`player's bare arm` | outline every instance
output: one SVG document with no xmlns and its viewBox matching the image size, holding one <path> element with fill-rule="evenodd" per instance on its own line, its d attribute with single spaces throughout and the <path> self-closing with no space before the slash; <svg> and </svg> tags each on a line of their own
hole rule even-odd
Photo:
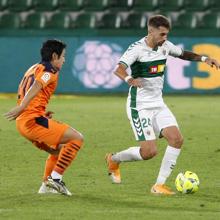
<svg viewBox="0 0 220 220">
<path fill-rule="evenodd" d="M 185 60 L 196 61 L 202 61 L 208 64 L 209 66 L 213 67 L 215 66 L 218 70 L 220 67 L 220 65 L 218 61 L 214 59 L 207 57 L 199 55 L 190 51 L 183 51 L 183 54 L 180 56 L 178 57 Z"/>
<path fill-rule="evenodd" d="M 131 76 L 128 75 L 126 71 L 126 68 L 128 68 L 124 65 L 120 63 L 116 68 L 116 71 L 115 69 L 114 74 L 120 78 L 121 79 L 127 82 L 128 84 L 128 85 L 137 87 L 141 87 L 141 83 L 139 78 L 135 79 Z"/>
<path fill-rule="evenodd" d="M 33 84 L 25 96 L 23 100 L 20 105 L 13 108 L 8 112 L 3 115 L 9 120 L 9 121 L 14 120 L 21 114 L 23 110 L 27 107 L 30 102 L 38 93 L 42 88 L 42 84 L 35 80 Z"/>
</svg>

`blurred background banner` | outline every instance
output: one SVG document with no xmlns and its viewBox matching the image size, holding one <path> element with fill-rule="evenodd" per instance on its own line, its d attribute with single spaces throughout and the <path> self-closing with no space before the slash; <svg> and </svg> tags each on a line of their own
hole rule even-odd
<svg viewBox="0 0 220 220">
<path fill-rule="evenodd" d="M 70 36 L 66 37 L 58 37 L 67 44 L 66 61 L 60 73 L 60 78 L 57 93 L 108 93 L 127 92 L 128 86 L 122 81 L 113 75 L 113 71 L 123 53 L 131 43 L 140 39 L 136 37 L 85 37 Z M 7 92 L 12 93 L 17 91 L 18 84 L 26 70 L 32 65 L 40 61 L 40 50 L 42 42 L 49 38 L 41 37 L 0 37 L 0 55 L 1 59 L 0 66 L 1 71 L 0 92 Z M 206 64 L 199 62 L 190 62 L 175 58 L 169 57 L 167 61 L 164 90 L 165 93 L 220 93 L 220 73 L 216 69 L 208 67 Z M 218 45 L 219 41 L 219 37 L 171 37 L 169 40 L 187 50 L 191 50 L 197 53 L 214 57 L 220 61 L 220 48 Z"/>
</svg>

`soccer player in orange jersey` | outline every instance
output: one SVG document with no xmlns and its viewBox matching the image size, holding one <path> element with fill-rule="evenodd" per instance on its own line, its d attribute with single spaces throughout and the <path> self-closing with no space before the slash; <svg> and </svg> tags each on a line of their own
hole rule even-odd
<svg viewBox="0 0 220 220">
<path fill-rule="evenodd" d="M 52 112 L 46 112 L 46 106 L 51 96 L 54 92 L 56 88 L 58 80 L 59 72 L 65 61 L 65 51 L 66 45 L 62 42 L 58 40 L 48 40 L 42 44 L 41 55 L 42 60 L 41 62 L 30 67 L 25 74 L 19 86 L 18 93 L 18 100 L 17 105 L 4 115 L 9 120 L 16 120 L 16 126 L 21 135 L 28 139 L 37 147 L 49 153 L 49 157 L 46 161 L 45 170 L 42 184 L 39 190 L 39 193 L 59 193 L 67 195 L 72 195 L 69 191 L 62 180 L 62 176 L 67 168 L 75 158 L 83 143 L 83 135 L 68 125 L 54 120 L 52 118 Z"/>
</svg>

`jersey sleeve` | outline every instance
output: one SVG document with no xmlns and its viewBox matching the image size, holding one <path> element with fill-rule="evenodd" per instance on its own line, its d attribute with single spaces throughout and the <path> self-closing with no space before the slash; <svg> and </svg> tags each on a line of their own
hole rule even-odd
<svg viewBox="0 0 220 220">
<path fill-rule="evenodd" d="M 175 45 L 169 41 L 167 41 L 167 45 L 169 50 L 169 55 L 174 57 L 178 57 L 182 55 L 183 53 L 183 49 L 180 47 Z"/>
<path fill-rule="evenodd" d="M 138 50 L 137 48 L 138 46 L 134 44 L 131 44 L 129 47 L 122 56 L 119 61 L 119 63 L 120 63 L 126 66 L 127 67 L 131 66 L 137 59 L 138 57 Z"/>
<path fill-rule="evenodd" d="M 47 72 L 40 68 L 41 69 L 37 69 L 35 73 L 35 80 L 41 83 L 41 84 L 43 88 L 47 86 L 49 84 L 55 81 L 56 79 L 54 74 L 50 72 Z"/>
</svg>

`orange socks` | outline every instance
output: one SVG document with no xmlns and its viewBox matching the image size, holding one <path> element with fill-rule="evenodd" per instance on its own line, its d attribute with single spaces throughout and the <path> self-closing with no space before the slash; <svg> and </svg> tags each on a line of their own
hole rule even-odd
<svg viewBox="0 0 220 220">
<path fill-rule="evenodd" d="M 58 155 L 52 155 L 50 154 L 47 159 L 46 161 L 44 174 L 43 181 L 46 181 L 48 176 L 50 176 L 52 171 L 54 168 L 58 159 Z"/>
<path fill-rule="evenodd" d="M 58 173 L 62 175 L 63 175 L 64 172 L 69 166 L 76 156 L 78 151 L 79 151 L 82 145 L 82 141 L 76 140 L 72 140 L 63 146 L 59 154 L 57 162 L 53 170 Z"/>
</svg>

